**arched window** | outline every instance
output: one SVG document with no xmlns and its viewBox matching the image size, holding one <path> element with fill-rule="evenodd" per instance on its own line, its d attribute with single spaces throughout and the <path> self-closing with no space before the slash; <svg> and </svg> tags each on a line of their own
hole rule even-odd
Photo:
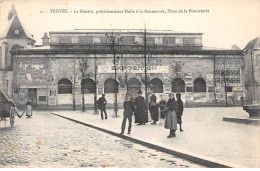
<svg viewBox="0 0 260 171">
<path fill-rule="evenodd" d="M 175 78 L 172 82 L 172 92 L 185 92 L 185 81 L 184 83 L 183 79 L 179 78 Z"/>
<path fill-rule="evenodd" d="M 202 78 L 198 78 L 196 79 L 195 79 L 193 83 L 194 85 L 194 92 L 206 92 L 206 83 L 204 79 Z"/>
<path fill-rule="evenodd" d="M 70 80 L 68 79 L 61 79 L 58 83 L 58 94 L 72 94 L 72 84 Z"/>
<path fill-rule="evenodd" d="M 88 78 L 84 79 L 83 80 L 81 83 L 81 93 L 84 94 L 82 93 L 86 94 L 90 94 L 95 93 L 96 89 L 95 83 L 92 79 Z"/>
<path fill-rule="evenodd" d="M 104 87 L 104 93 L 118 93 L 118 88 L 119 84 L 118 83 L 115 79 L 111 78 L 110 78 L 106 80 L 104 84 L 105 89 Z"/>
<path fill-rule="evenodd" d="M 149 84 L 151 90 L 155 93 L 163 93 L 163 83 L 159 78 L 155 78 L 151 80 Z"/>
<path fill-rule="evenodd" d="M 134 78 L 132 78 L 128 80 L 127 83 L 128 93 L 133 94 L 137 94 L 138 91 L 141 90 L 141 83 L 138 79 Z"/>
</svg>

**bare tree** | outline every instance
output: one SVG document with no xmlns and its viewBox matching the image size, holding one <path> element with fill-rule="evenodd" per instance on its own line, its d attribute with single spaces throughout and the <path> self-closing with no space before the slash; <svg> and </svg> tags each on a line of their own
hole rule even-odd
<svg viewBox="0 0 260 171">
<path fill-rule="evenodd" d="M 120 40 L 121 42 L 120 35 L 118 33 L 112 32 L 108 32 L 110 33 L 106 33 L 107 40 L 110 45 L 110 48 L 112 52 L 113 56 L 113 62 L 115 71 L 114 76 L 115 82 L 115 86 L 118 84 L 116 84 L 117 82 L 117 66 L 119 61 L 119 57 L 115 57 L 117 56 L 115 55 L 119 53 L 120 45 Z M 115 90 L 114 94 L 115 100 L 114 107 L 115 117 L 117 117 L 118 107 L 117 97 L 117 93 Z M 115 89 L 116 91 L 116 87 L 114 87 Z"/>
<path fill-rule="evenodd" d="M 82 84 L 84 79 L 87 78 L 91 77 L 93 75 L 92 72 L 89 71 L 89 67 L 90 67 L 88 59 L 86 57 L 82 57 L 80 61 L 79 62 L 79 70 L 81 74 L 81 83 L 83 87 L 82 88 L 82 112 L 85 112 L 86 111 L 85 102 L 85 96 L 84 96 L 86 92 L 85 91 L 87 87 L 85 86 L 87 85 Z"/>
</svg>

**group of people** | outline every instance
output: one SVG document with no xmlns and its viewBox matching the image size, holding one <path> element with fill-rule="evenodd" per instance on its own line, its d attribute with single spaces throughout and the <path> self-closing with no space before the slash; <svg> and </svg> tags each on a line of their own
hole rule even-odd
<svg viewBox="0 0 260 171">
<path fill-rule="evenodd" d="M 159 119 L 159 106 L 160 108 L 160 113 L 161 119 L 165 119 L 165 127 L 166 129 L 170 129 L 170 134 L 166 137 L 171 138 L 176 136 L 176 134 L 175 133 L 177 129 L 177 124 L 181 125 L 180 126 L 180 131 L 184 131 L 183 130 L 181 126 L 182 122 L 183 104 L 182 100 L 181 99 L 181 94 L 176 94 L 177 99 L 175 102 L 174 94 L 172 93 L 169 94 L 169 98 L 168 102 L 161 100 L 159 104 L 156 103 L 157 99 L 154 93 L 152 91 L 151 94 L 149 108 L 150 114 L 153 121 L 152 124 L 156 124 L 156 123 Z M 123 122 L 122 120 L 121 133 L 119 134 L 124 134 L 126 122 L 127 119 L 129 121 L 128 132 L 129 135 L 131 133 L 132 119 L 133 114 L 135 117 L 135 123 L 137 123 L 137 125 L 145 125 L 148 121 L 148 113 L 146 109 L 146 105 L 144 97 L 142 97 L 142 93 L 140 90 L 138 93 L 138 97 L 135 98 L 134 103 L 131 99 L 131 95 L 127 93 L 126 96 L 126 100 L 124 103 Z"/>
<path fill-rule="evenodd" d="M 11 109 L 13 113 L 14 111 L 15 115 L 17 115 L 20 119 L 24 114 L 25 112 L 25 114 L 28 118 L 31 117 L 32 117 L 32 104 L 30 100 L 29 99 L 26 103 L 26 108 L 25 110 L 21 115 L 19 114 L 17 109 L 15 105 L 12 101 L 9 101 L 9 104 L 11 108 L 10 111 Z"/>
<path fill-rule="evenodd" d="M 159 118 L 159 112 L 160 114 L 160 119 L 165 119 L 165 128 L 170 130 L 170 134 L 166 137 L 171 138 L 176 136 L 177 124 L 181 125 L 180 126 L 180 131 L 184 131 L 181 126 L 182 124 L 183 104 L 181 98 L 181 94 L 177 93 L 176 96 L 177 100 L 175 100 L 173 92 L 169 94 L 169 99 L 167 102 L 163 99 L 157 104 L 157 98 L 153 92 L 151 92 L 149 107 L 150 114 L 153 121 L 151 124 L 155 125 Z M 132 121 L 132 116 L 135 115 L 135 122 L 138 125 L 145 125 L 148 121 L 148 112 L 146 108 L 146 104 L 145 99 L 142 95 L 142 91 L 138 91 L 138 96 L 133 101 L 130 94 L 126 92 L 126 99 L 123 105 L 124 106 L 122 126 L 121 127 L 121 133 L 119 134 L 124 134 L 127 119 L 129 123 L 127 135 L 131 133 Z M 102 94 L 102 97 L 99 98 L 97 102 L 99 108 L 101 112 L 101 118 L 104 119 L 103 112 L 106 120 L 107 118 L 106 106 L 107 102 L 105 98 L 105 94 Z M 160 108 L 160 113 L 159 111 Z"/>
</svg>

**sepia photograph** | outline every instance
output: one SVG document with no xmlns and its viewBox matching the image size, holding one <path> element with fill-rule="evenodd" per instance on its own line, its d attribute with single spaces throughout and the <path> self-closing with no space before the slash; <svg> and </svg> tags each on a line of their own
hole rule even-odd
<svg viewBox="0 0 260 171">
<path fill-rule="evenodd" d="M 260 0 L 220 0 L 216 1 L 206 0 L 82 0 L 0 0 L 0 168 L 102 168 L 230 168 L 260 168 Z"/>
</svg>

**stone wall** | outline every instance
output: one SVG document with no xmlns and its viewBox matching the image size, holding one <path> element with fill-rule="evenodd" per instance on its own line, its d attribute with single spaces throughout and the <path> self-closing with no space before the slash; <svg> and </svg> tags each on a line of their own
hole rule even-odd
<svg viewBox="0 0 260 171">
<path fill-rule="evenodd" d="M 225 105 L 225 96 L 223 83 L 216 83 L 216 95 L 215 93 L 214 70 L 225 70 L 222 64 L 223 60 L 227 60 L 225 66 L 230 71 L 239 71 L 239 75 L 230 75 L 226 78 L 240 78 L 240 82 L 231 82 L 226 85 L 234 87 L 232 92 L 227 93 L 229 105 L 238 105 L 240 97 L 243 93 L 242 63 L 242 56 L 236 55 L 217 55 L 214 57 L 214 55 L 179 55 L 157 54 L 148 57 L 149 65 L 155 72 L 148 70 L 148 82 L 155 78 L 159 78 L 163 83 L 163 93 L 156 93 L 159 101 L 162 97 L 168 100 L 167 93 L 171 92 L 172 82 L 175 78 L 181 78 L 185 83 L 185 93 L 182 93 L 182 98 L 186 106 Z M 17 101 L 20 105 L 24 104 L 28 97 L 28 88 L 37 88 L 37 104 L 53 106 L 60 105 L 72 105 L 73 101 L 73 94 L 68 94 L 64 95 L 58 94 L 58 82 L 62 79 L 67 78 L 73 85 L 75 81 L 75 88 L 73 88 L 75 95 L 76 105 L 80 106 L 82 102 L 81 85 L 82 77 L 79 64 L 83 58 L 87 58 L 89 66 L 88 73 L 92 73 L 88 77 L 95 81 L 95 56 L 96 58 L 97 70 L 100 71 L 99 67 L 107 66 L 109 68 L 113 68 L 113 54 L 43 54 L 19 55 L 14 55 L 15 59 L 14 68 L 14 85 L 20 86 L 20 92 L 16 95 Z M 126 91 L 127 93 L 126 79 L 136 78 L 141 84 L 141 91 L 145 91 L 143 71 L 134 71 L 128 72 L 117 70 L 117 79 L 119 83 L 118 103 L 122 105 Z M 143 55 L 137 54 L 116 54 L 118 66 L 144 66 Z M 114 72 L 108 70 L 107 72 L 97 73 L 97 94 L 99 98 L 104 92 L 104 84 L 107 79 L 115 77 Z M 206 83 L 206 92 L 193 92 L 193 83 L 196 78 L 203 78 Z M 94 94 L 85 94 L 85 104 L 93 104 Z M 112 105 L 114 102 L 114 93 L 108 93 L 106 96 L 108 103 Z M 168 69 L 167 73 L 163 70 L 158 70 L 159 67 Z M 214 60 L 215 58 L 215 68 L 214 65 Z"/>
</svg>

